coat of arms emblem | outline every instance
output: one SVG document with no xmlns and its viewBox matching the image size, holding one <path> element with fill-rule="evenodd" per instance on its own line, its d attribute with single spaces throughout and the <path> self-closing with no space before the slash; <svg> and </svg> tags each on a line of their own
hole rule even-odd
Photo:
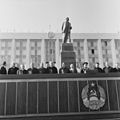
<svg viewBox="0 0 120 120">
<path fill-rule="evenodd" d="M 92 110 L 98 110 L 100 108 L 104 106 L 105 102 L 105 97 L 106 99 L 104 89 L 99 85 L 95 84 L 97 83 L 92 82 L 90 83 L 83 88 L 82 93 L 82 97 L 83 103 L 86 107 L 91 109 Z"/>
</svg>

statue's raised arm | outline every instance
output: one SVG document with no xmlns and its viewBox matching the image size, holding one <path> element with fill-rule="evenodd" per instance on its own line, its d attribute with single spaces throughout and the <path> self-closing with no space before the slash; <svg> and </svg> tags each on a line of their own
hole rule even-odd
<svg viewBox="0 0 120 120">
<path fill-rule="evenodd" d="M 65 21 L 66 22 L 63 22 L 62 26 L 63 40 L 64 43 L 71 43 L 71 31 L 72 27 L 70 21 L 69 23 L 69 18 L 67 17 Z"/>
</svg>

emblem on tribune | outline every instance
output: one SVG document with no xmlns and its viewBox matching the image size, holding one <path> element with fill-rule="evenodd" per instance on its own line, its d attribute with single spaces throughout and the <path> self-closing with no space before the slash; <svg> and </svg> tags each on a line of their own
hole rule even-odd
<svg viewBox="0 0 120 120">
<path fill-rule="evenodd" d="M 91 109 L 92 110 L 97 110 L 102 107 L 104 106 L 106 97 L 105 94 L 104 90 L 101 86 L 96 84 L 97 83 L 91 82 L 93 83 L 90 83 L 84 87 L 81 94 L 82 96 L 83 103 L 86 107 Z"/>
</svg>

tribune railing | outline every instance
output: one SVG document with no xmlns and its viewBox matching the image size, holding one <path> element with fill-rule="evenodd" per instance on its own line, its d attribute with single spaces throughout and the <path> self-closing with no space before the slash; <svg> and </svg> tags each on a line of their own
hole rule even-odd
<svg viewBox="0 0 120 120">
<path fill-rule="evenodd" d="M 103 116 L 109 118 L 116 118 L 120 117 L 120 73 L 114 73 L 106 74 L 100 73 L 102 74 L 65 74 L 61 75 L 56 74 L 40 75 L 0 75 L 0 118 L 8 118 L 15 119 L 13 118 L 35 117 L 46 117 L 52 116 L 50 117 L 59 116 L 78 116 L 89 117 L 93 116 L 96 118 L 103 118 Z M 91 109 L 89 105 L 87 107 L 84 103 L 83 98 L 84 98 L 83 89 L 86 90 L 88 85 L 92 83 L 94 83 L 101 88 L 104 92 L 104 104 L 96 109 Z"/>
</svg>

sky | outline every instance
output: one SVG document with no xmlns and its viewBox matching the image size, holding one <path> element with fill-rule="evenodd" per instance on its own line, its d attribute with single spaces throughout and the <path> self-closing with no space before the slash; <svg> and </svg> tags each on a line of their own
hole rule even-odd
<svg viewBox="0 0 120 120">
<path fill-rule="evenodd" d="M 120 0 L 0 0 L 0 32 L 50 32 L 48 31 L 57 32 L 61 32 L 61 26 L 66 17 L 69 17 L 72 25 L 72 32 L 75 33 L 116 33 L 120 32 Z"/>
</svg>

